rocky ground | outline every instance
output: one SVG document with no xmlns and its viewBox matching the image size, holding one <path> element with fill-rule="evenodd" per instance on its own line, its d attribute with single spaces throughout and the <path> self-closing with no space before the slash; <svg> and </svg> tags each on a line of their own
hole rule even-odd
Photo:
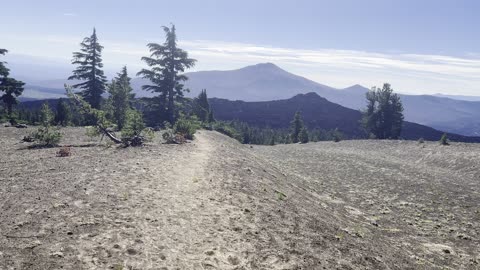
<svg viewBox="0 0 480 270">
<path fill-rule="evenodd" d="M 480 269 L 480 145 L 459 144 L 443 147 L 435 143 L 384 141 L 352 141 L 311 143 L 303 145 L 246 146 L 215 132 L 200 131 L 193 142 L 183 145 L 166 145 L 157 140 L 142 148 L 121 148 L 89 139 L 82 128 L 66 128 L 62 144 L 72 145 L 72 156 L 56 157 L 57 148 L 31 149 L 19 140 L 31 130 L 0 127 L 0 269 Z"/>
</svg>

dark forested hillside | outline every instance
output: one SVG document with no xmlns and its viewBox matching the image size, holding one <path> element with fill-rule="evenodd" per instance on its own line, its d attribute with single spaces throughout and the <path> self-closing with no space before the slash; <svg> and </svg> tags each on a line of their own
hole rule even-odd
<svg viewBox="0 0 480 270">
<path fill-rule="evenodd" d="M 292 118 L 296 111 L 301 111 L 306 126 L 310 129 L 317 129 L 332 130 L 337 128 L 344 134 L 345 138 L 355 139 L 356 138 L 368 138 L 361 126 L 360 121 L 362 116 L 360 111 L 350 109 L 328 101 L 315 93 L 309 93 L 307 94 L 300 94 L 289 99 L 272 101 L 258 102 L 230 101 L 230 100 L 214 98 L 210 99 L 210 104 L 215 114 L 216 119 L 221 120 L 237 120 L 256 127 L 287 128 Z M 429 127 L 414 123 L 408 122 L 404 122 L 401 138 L 411 140 L 422 138 L 426 140 L 439 140 L 443 132 Z M 474 142 L 480 142 L 480 137 L 470 137 L 453 134 L 449 134 L 449 138 L 453 141 Z"/>
<path fill-rule="evenodd" d="M 257 102 L 233 101 L 225 99 L 211 98 L 209 100 L 215 116 L 216 120 L 236 120 L 247 123 L 254 127 L 278 129 L 288 129 L 291 121 L 296 111 L 300 111 L 306 126 L 311 130 L 315 129 L 330 130 L 338 129 L 343 134 L 345 139 L 356 139 L 367 138 L 367 134 L 363 131 L 360 122 L 362 116 L 360 111 L 347 108 L 329 101 L 315 93 L 298 94 L 290 99 L 281 100 Z M 409 122 L 404 122 L 401 138 L 409 140 L 416 140 L 420 138 L 434 141 L 439 140 L 444 132 L 432 128 L 427 126 Z M 48 102 L 51 108 L 55 108 L 58 102 L 57 98 L 47 100 L 39 100 L 24 102 L 19 105 L 19 108 L 31 110 L 39 110 L 44 102 Z M 471 137 L 448 133 L 448 136 L 451 141 L 472 142 L 480 142 L 480 137 Z"/>
</svg>

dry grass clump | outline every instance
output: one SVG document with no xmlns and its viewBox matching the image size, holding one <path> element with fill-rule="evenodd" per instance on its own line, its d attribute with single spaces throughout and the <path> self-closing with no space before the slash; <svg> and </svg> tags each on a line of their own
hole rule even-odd
<svg viewBox="0 0 480 270">
<path fill-rule="evenodd" d="M 71 146 L 63 146 L 63 148 L 62 146 L 58 152 L 57 150 L 57 157 L 66 157 L 71 156 L 72 152 L 71 150 Z"/>
</svg>

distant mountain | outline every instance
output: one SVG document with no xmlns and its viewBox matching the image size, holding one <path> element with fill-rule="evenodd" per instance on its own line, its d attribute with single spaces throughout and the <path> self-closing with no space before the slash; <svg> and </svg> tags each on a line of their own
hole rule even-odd
<svg viewBox="0 0 480 270">
<path fill-rule="evenodd" d="M 347 108 L 331 102 L 315 93 L 298 94 L 292 98 L 283 100 L 254 102 L 236 101 L 232 101 L 224 99 L 211 98 L 210 103 L 214 112 L 216 120 L 238 120 L 257 127 L 267 127 L 284 129 L 289 127 L 289 124 L 297 110 L 301 111 L 305 124 L 309 129 L 313 129 L 317 128 L 327 130 L 331 130 L 337 128 L 349 138 L 366 138 L 366 133 L 362 130 L 360 122 L 362 116 L 360 111 Z M 404 121 L 404 125 L 401 137 L 408 140 L 416 140 L 420 138 L 434 141 L 438 140 L 444 132 L 419 124 Z M 480 142 L 480 137 L 469 137 L 450 133 L 448 136 L 452 141 L 471 142 Z"/>
<path fill-rule="evenodd" d="M 256 101 L 263 101 L 288 98 L 299 93 L 314 92 L 330 101 L 352 109 L 362 109 L 366 107 L 365 94 L 369 89 L 360 85 L 356 85 L 343 89 L 336 89 L 290 73 L 270 63 L 245 67 L 241 69 L 229 71 L 205 71 L 186 74 L 190 79 L 186 84 L 192 91 L 191 95 L 195 95 L 203 88 L 207 89 L 209 96 L 233 100 Z M 404 114 L 407 121 L 414 122 L 450 132 L 470 136 L 480 136 L 480 101 L 474 101 L 455 100 L 450 98 L 422 95 L 400 95 L 404 106 Z"/>
<path fill-rule="evenodd" d="M 343 89 L 333 88 L 290 73 L 271 63 L 265 63 L 227 71 L 205 71 L 186 73 L 189 78 L 185 86 L 191 90 L 186 96 L 192 97 L 198 95 L 201 89 L 207 89 L 209 97 L 225 98 L 231 100 L 256 101 L 266 101 L 290 98 L 296 94 L 314 92 L 330 101 L 352 109 L 362 109 L 366 106 L 365 95 L 368 89 L 360 85 L 356 85 Z M 457 100 L 445 97 L 421 95 L 401 95 L 405 110 L 404 114 L 407 121 L 414 122 L 450 132 L 470 136 L 480 136 L 480 101 Z M 52 98 L 64 96 L 65 91 L 62 85 L 66 82 L 73 85 L 73 81 L 59 80 L 51 80 L 49 81 L 37 81 L 25 91 L 25 97 L 40 98 L 43 92 L 45 98 Z M 137 97 L 152 97 L 152 93 L 141 90 L 142 85 L 149 84 L 146 80 L 139 78 L 133 78 L 132 85 Z"/>
<path fill-rule="evenodd" d="M 480 96 L 471 96 L 459 95 L 455 95 L 437 94 L 432 95 L 434 96 L 448 98 L 457 100 L 472 101 L 480 101 Z"/>
</svg>

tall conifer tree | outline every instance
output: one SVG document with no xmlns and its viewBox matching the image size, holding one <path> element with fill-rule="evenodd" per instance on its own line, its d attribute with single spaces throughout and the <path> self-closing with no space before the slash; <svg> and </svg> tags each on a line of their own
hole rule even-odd
<svg viewBox="0 0 480 270">
<path fill-rule="evenodd" d="M 294 143 L 298 143 L 300 140 L 300 134 L 302 130 L 304 127 L 303 121 L 301 115 L 302 114 L 298 111 L 297 111 L 294 116 L 294 118 L 291 123 L 291 141 Z"/>
<path fill-rule="evenodd" d="M 197 98 L 194 99 L 194 110 L 200 121 L 209 123 L 214 121 L 213 113 L 209 103 L 208 100 L 206 89 L 203 89 Z"/>
<path fill-rule="evenodd" d="M 166 120 L 172 124 L 175 124 L 175 113 L 176 115 L 175 101 L 183 97 L 184 87 L 183 82 L 189 79 L 183 73 L 185 70 L 194 66 L 196 60 L 188 57 L 188 53 L 177 46 L 176 30 L 174 24 L 170 27 L 163 27 L 166 37 L 164 44 L 149 43 L 147 46 L 151 53 L 150 57 L 142 57 L 142 60 L 152 69 L 142 69 L 137 75 L 150 80 L 151 84 L 142 86 L 142 89 L 160 94 L 157 99 L 160 104 L 158 104 L 163 110 L 166 119 L 162 119 L 161 115 L 158 120 Z"/>
<path fill-rule="evenodd" d="M 8 116 L 11 117 L 13 110 L 13 106 L 18 103 L 18 97 L 23 93 L 24 87 L 23 89 L 24 83 L 13 78 L 9 77 L 9 69 L 5 66 L 5 62 L 0 61 L 0 93 L 4 93 L 0 96 L 0 100 L 5 103 Z M 4 49 L 0 49 L 0 55 L 3 55 L 9 51 Z"/>
<path fill-rule="evenodd" d="M 135 96 L 132 92 L 133 90 L 130 84 L 130 78 L 128 75 L 126 67 L 124 67 L 121 72 L 117 74 L 117 76 L 108 87 L 108 91 L 110 95 L 108 101 L 108 107 L 110 108 L 112 117 L 118 128 L 120 130 L 124 127 L 127 119 L 128 112 L 131 108 L 131 104 Z"/>
<path fill-rule="evenodd" d="M 0 77 L 8 76 L 9 72 L 9 69 L 5 67 L 5 62 L 1 61 L 0 62 Z M 0 55 L 5 55 L 8 51 L 5 49 L 0 49 Z"/>
<path fill-rule="evenodd" d="M 72 64 L 79 66 L 73 71 L 73 75 L 68 78 L 70 80 L 80 80 L 84 82 L 73 85 L 72 88 L 81 89 L 81 95 L 94 109 L 99 109 L 101 105 L 102 95 L 105 91 L 107 81 L 102 69 L 103 65 L 101 55 L 103 48 L 98 41 L 95 28 L 94 28 L 93 33 L 90 37 L 86 37 L 80 45 L 81 47 L 80 52 L 74 52 L 73 57 Z"/>
</svg>

